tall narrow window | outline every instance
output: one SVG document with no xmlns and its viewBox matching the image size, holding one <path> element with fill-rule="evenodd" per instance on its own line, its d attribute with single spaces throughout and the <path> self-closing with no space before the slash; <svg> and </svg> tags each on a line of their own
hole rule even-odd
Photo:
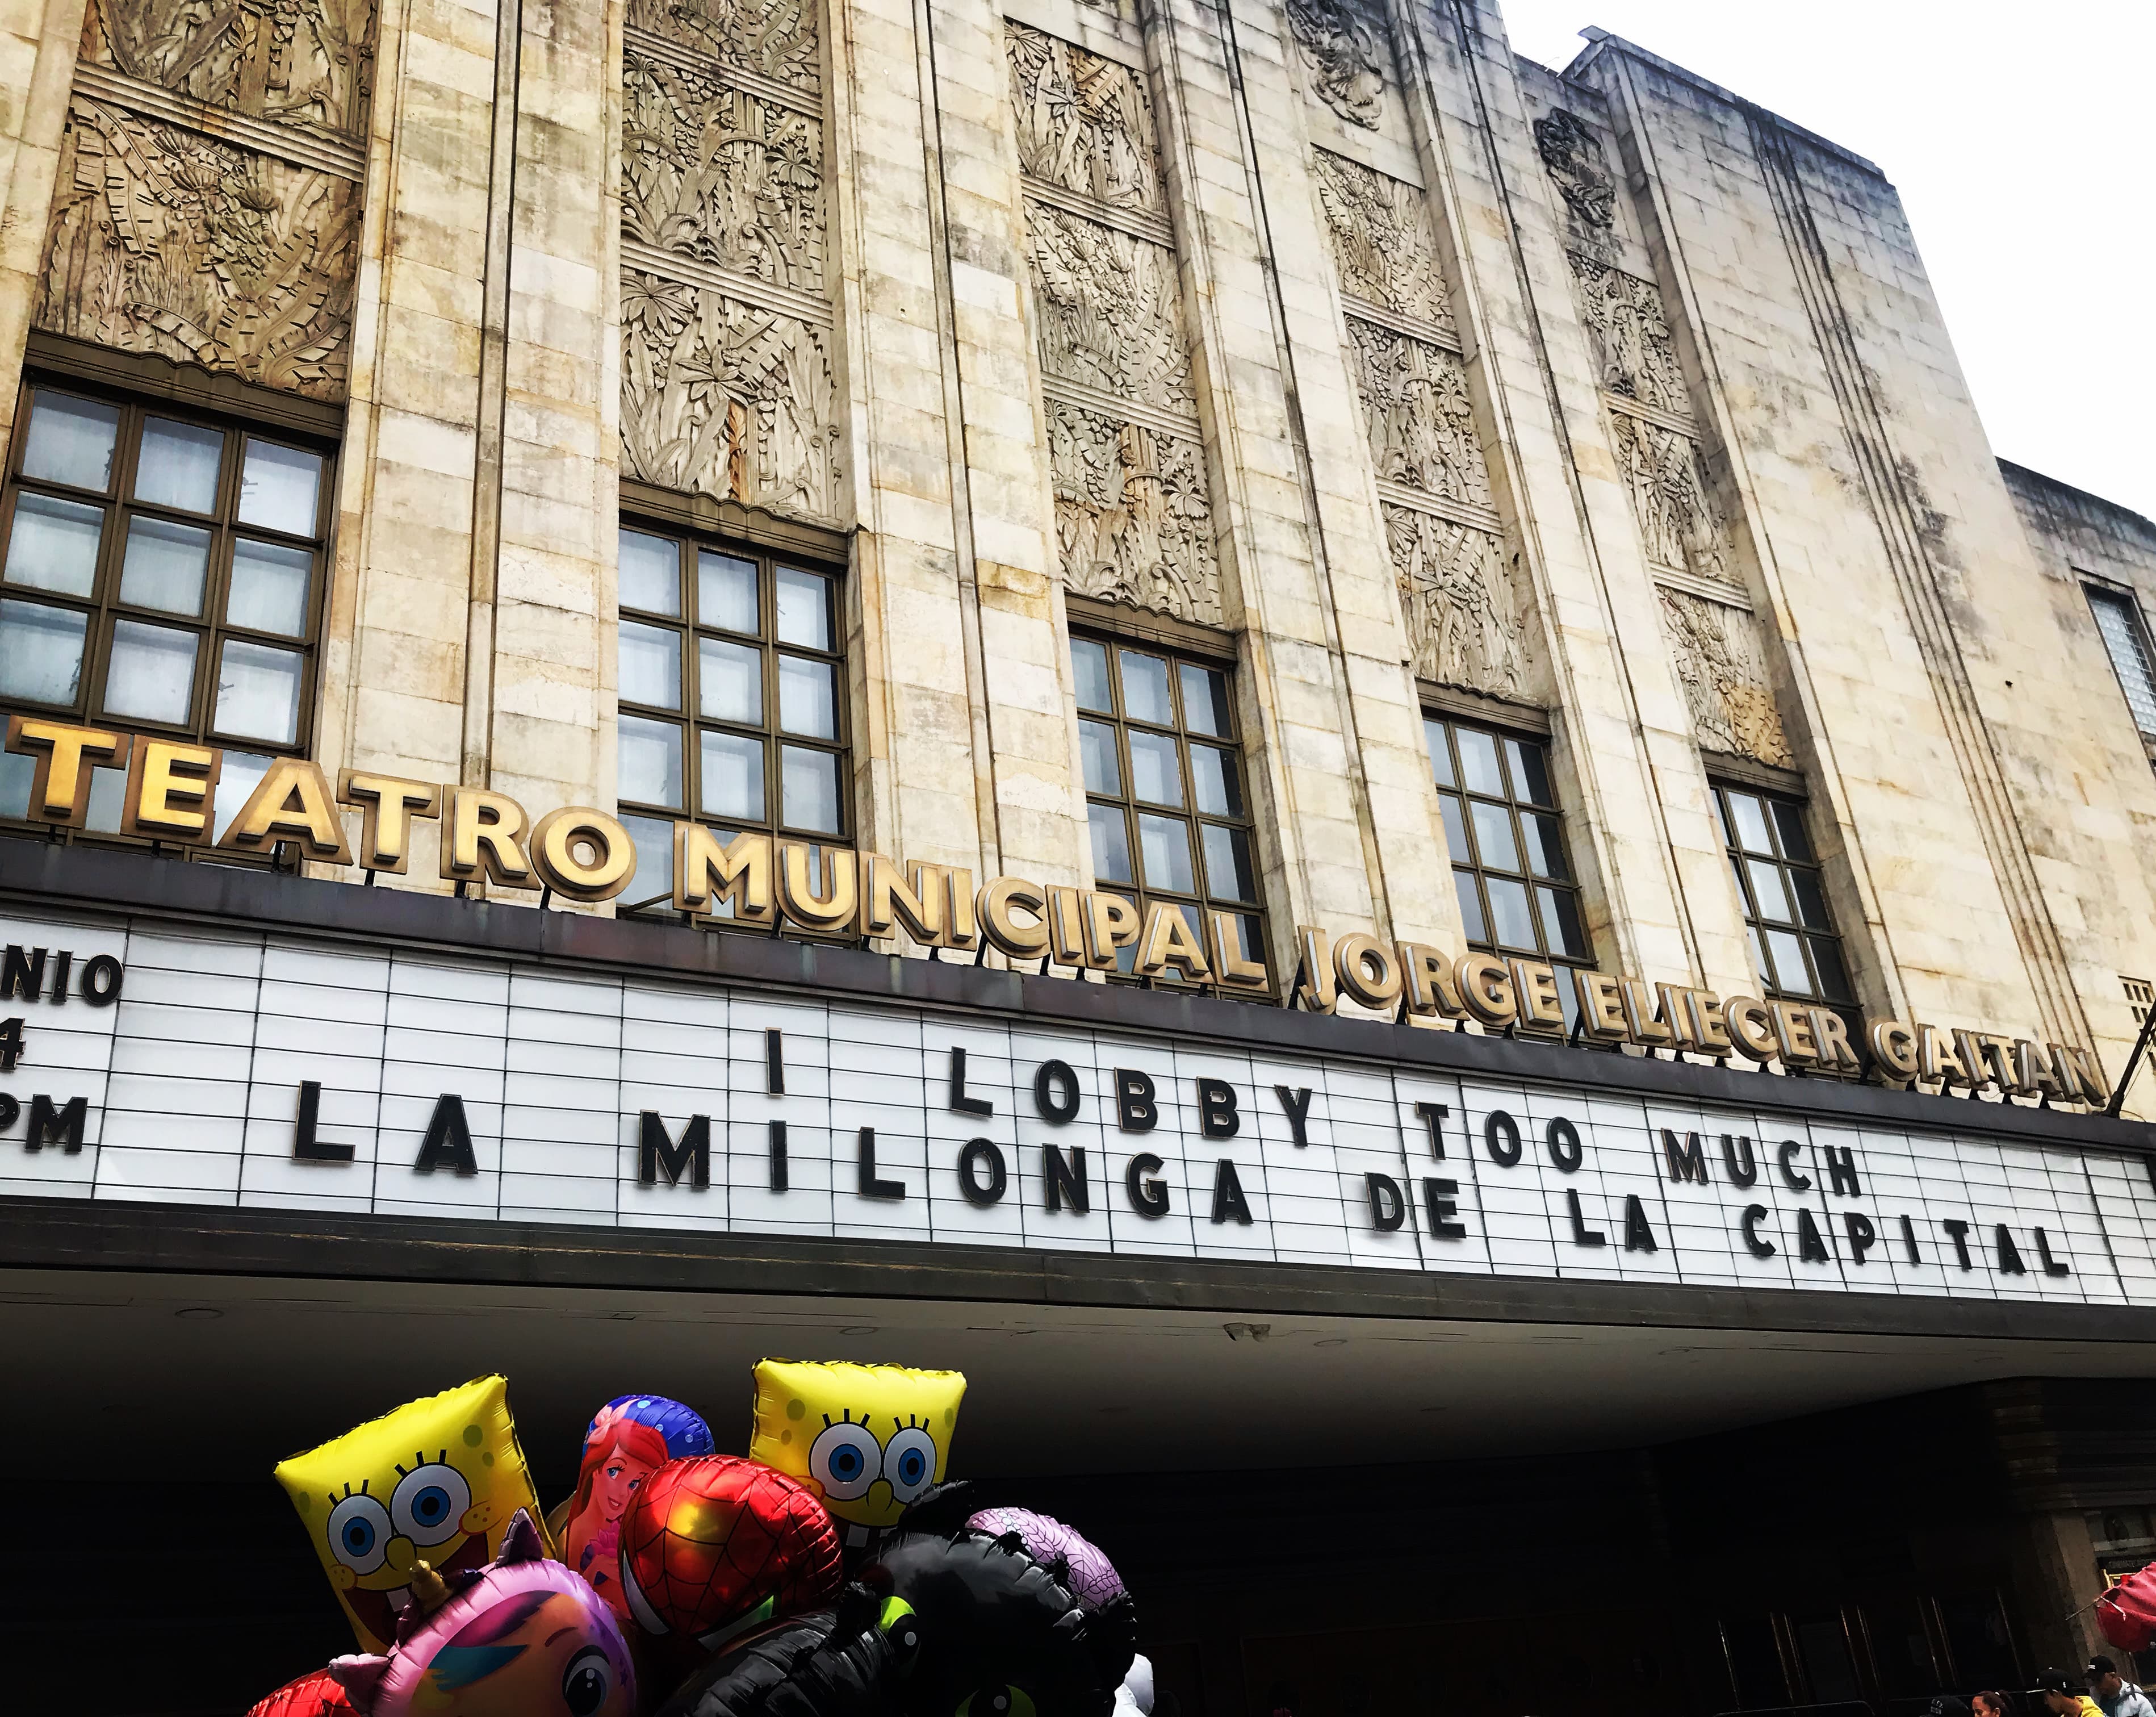
<svg viewBox="0 0 2156 1717">
<path fill-rule="evenodd" d="M 1257 870 L 1255 838 L 1229 667 L 1173 650 L 1104 638 L 1076 636 L 1071 645 L 1096 887 L 1125 893 L 1141 909 L 1164 902 L 1178 910 L 1217 972 L 1221 960 L 1221 914 L 1237 938 L 1234 957 L 1270 964 Z"/>
<path fill-rule="evenodd" d="M 1469 943 L 1476 949 L 1541 957 L 1559 964 L 1590 966 L 1594 959 L 1580 908 L 1576 874 L 1568 858 L 1545 747 L 1534 738 L 1502 733 L 1432 715 L 1424 715 L 1425 741 L 1442 810 L 1460 905 Z M 1563 988 L 1568 1010 L 1573 1002 L 1568 984 Z"/>
<path fill-rule="evenodd" d="M 2156 668 L 2153 668 L 2144 625 L 2134 601 L 2121 594 L 2090 588 L 2086 591 L 2097 625 L 2138 730 L 2146 737 L 2156 740 Z"/>
<path fill-rule="evenodd" d="M 1853 1007 L 1856 1000 L 1830 912 L 1819 863 L 1804 825 L 1804 805 L 1797 800 L 1743 787 L 1717 784 L 1714 789 L 1732 871 L 1745 917 L 1755 964 L 1765 995 Z"/>
<path fill-rule="evenodd" d="M 851 831 L 848 710 L 837 575 L 793 558 L 624 527 L 619 532 L 618 799 L 639 855 L 633 907 L 665 904 L 671 897 L 672 822 L 690 817 L 729 834 L 762 830 L 778 837 L 844 844 Z"/>
<path fill-rule="evenodd" d="M 218 799 L 221 812 L 236 812 L 275 753 L 305 751 L 311 735 L 329 512 L 326 452 L 296 440 L 178 409 L 39 383 L 28 388 L 8 470 L 0 572 L 0 703 L 13 710 L 64 715 L 110 728 L 196 740 L 226 748 Z M 117 829 L 124 771 L 108 768 L 95 774 L 88 823 L 94 830 Z M 12 759 L 0 778 L 0 814 L 20 815 L 27 808 L 28 759 Z"/>
</svg>

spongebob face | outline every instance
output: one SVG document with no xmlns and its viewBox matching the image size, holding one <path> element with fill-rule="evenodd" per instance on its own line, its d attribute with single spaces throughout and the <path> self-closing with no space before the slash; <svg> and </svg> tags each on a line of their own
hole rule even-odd
<svg viewBox="0 0 2156 1717">
<path fill-rule="evenodd" d="M 422 1560 L 441 1573 L 477 1568 L 491 1560 L 516 1509 L 539 1511 L 507 1406 L 506 1380 L 495 1375 L 411 1404 L 279 1465 L 276 1474 L 292 1496 L 364 1650 L 385 1652 L 394 1637 L 398 1616 L 408 1603 L 412 1570 Z"/>
<path fill-rule="evenodd" d="M 835 1517 L 860 1526 L 887 1527 L 896 1524 L 907 1505 L 944 1477 L 948 1450 L 966 1381 L 962 1373 L 844 1363 L 808 1363 L 766 1360 L 756 1366 L 757 1399 L 750 1456 L 809 1484 Z"/>
</svg>

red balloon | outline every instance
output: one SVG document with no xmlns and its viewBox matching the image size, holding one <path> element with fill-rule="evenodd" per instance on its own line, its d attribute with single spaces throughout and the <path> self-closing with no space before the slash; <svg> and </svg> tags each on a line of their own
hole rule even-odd
<svg viewBox="0 0 2156 1717">
<path fill-rule="evenodd" d="M 326 1668 L 309 1673 L 280 1687 L 251 1708 L 247 1717 L 356 1717 L 355 1709 Z"/>
<path fill-rule="evenodd" d="M 834 1523 L 819 1499 L 796 1479 L 745 1457 L 716 1454 L 673 1460 L 653 1472 L 631 1501 L 620 1525 L 620 1574 L 633 1617 L 649 1635 L 684 1637 L 711 1649 L 751 1625 L 829 1606 L 842 1585 L 840 1544 Z"/>
<path fill-rule="evenodd" d="M 2156 1565 L 2151 1565 L 2126 1577 L 2109 1589 L 2096 1604 L 2096 1620 L 2106 1640 L 2119 1650 L 2137 1653 L 2147 1650 L 2156 1637 Z"/>
</svg>

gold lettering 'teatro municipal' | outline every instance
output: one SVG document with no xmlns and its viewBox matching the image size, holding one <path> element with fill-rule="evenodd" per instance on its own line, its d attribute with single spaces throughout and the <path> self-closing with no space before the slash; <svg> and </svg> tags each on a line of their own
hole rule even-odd
<svg viewBox="0 0 2156 1717">
<path fill-rule="evenodd" d="M 121 831 L 129 835 L 259 854 L 288 843 L 311 860 L 398 875 L 408 873 L 415 821 L 439 824 L 439 876 L 504 890 L 547 890 L 582 904 L 609 902 L 630 887 L 638 866 L 634 840 L 616 817 L 593 807 L 562 807 L 533 820 L 510 794 L 346 769 L 333 789 L 321 767 L 305 758 L 275 758 L 220 836 L 216 835 L 220 748 L 11 715 L 5 749 L 34 760 L 28 816 L 56 827 L 83 827 L 95 766 L 126 768 Z M 1213 911 L 1197 926 L 1173 902 L 1138 906 L 1118 893 L 997 876 L 976 887 L 971 871 L 752 832 L 732 837 L 685 820 L 673 824 L 672 905 L 684 914 L 748 927 L 792 926 L 814 934 L 907 938 L 923 948 L 966 952 L 992 946 L 1009 957 L 1075 969 L 1212 983 L 1254 996 L 1271 989 L 1261 950 L 1245 950 L 1235 914 Z M 1581 1039 L 1922 1085 L 2102 1105 L 2110 1093 L 2095 1059 L 2075 1046 L 1891 1020 L 1867 1021 L 1857 1042 L 1842 1014 L 1799 1000 L 1739 996 L 1569 969 Z M 1343 995 L 1365 1009 L 1433 1021 L 1471 1021 L 1486 1030 L 1563 1037 L 1567 1028 L 1559 972 L 1548 962 L 1476 952 L 1454 956 L 1425 944 L 1297 927 L 1293 1000 L 1331 1013 Z M 357 848 L 349 840 L 341 808 L 359 811 Z"/>
</svg>

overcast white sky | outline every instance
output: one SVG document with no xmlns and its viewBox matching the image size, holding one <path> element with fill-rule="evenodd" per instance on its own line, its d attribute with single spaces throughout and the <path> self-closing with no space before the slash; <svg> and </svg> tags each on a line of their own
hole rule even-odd
<svg viewBox="0 0 2156 1717">
<path fill-rule="evenodd" d="M 1996 454 L 2156 517 L 2156 159 L 2147 80 L 2156 60 L 2156 0 L 1499 0 L 1515 50 L 1560 69 L 1582 46 L 1577 30 L 1593 24 L 1628 39 L 1877 162 L 1899 190 Z"/>
</svg>

